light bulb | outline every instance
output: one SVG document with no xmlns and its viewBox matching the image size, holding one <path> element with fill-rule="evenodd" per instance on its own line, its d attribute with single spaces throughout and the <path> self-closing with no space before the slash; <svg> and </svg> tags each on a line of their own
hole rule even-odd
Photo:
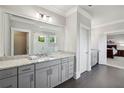
<svg viewBox="0 0 124 93">
<path fill-rule="evenodd" d="M 40 14 L 38 13 L 36 13 L 36 18 L 40 19 L 38 18 L 40 18 Z"/>
<path fill-rule="evenodd" d="M 50 16 L 49 18 L 49 22 L 52 22 L 52 18 Z"/>
<path fill-rule="evenodd" d="M 43 20 L 47 21 L 45 20 L 47 19 L 46 15 L 43 15 Z"/>
</svg>

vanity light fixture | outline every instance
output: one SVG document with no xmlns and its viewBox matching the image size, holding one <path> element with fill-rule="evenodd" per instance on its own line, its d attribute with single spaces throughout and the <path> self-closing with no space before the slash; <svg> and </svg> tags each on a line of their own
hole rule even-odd
<svg viewBox="0 0 124 93">
<path fill-rule="evenodd" d="M 43 15 L 42 19 L 46 21 L 47 21 L 47 16 L 45 15 Z"/>
<path fill-rule="evenodd" d="M 51 22 L 52 20 L 53 19 L 49 16 L 46 17 L 48 17 L 48 21 Z"/>
<path fill-rule="evenodd" d="M 36 13 L 36 18 L 40 19 L 38 18 L 40 18 L 40 14 L 38 13 Z"/>
<path fill-rule="evenodd" d="M 51 17 L 44 14 L 39 13 L 41 19 L 47 22 L 51 22 L 52 20 L 52 18 Z"/>
</svg>

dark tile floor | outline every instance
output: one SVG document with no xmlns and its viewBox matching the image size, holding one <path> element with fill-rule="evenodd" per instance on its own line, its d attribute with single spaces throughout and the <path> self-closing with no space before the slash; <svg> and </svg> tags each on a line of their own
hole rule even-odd
<svg viewBox="0 0 124 93">
<path fill-rule="evenodd" d="M 77 80 L 71 79 L 67 81 L 56 87 L 57 88 L 124 88 L 124 70 L 116 68 L 109 66 L 101 65 L 97 65 L 93 67 L 92 70 L 93 71 L 83 73 L 79 79 Z"/>
</svg>

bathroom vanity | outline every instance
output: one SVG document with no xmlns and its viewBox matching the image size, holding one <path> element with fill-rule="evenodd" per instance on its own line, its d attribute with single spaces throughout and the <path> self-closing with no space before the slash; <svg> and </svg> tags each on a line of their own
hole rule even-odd
<svg viewBox="0 0 124 93">
<path fill-rule="evenodd" d="M 60 53 L 52 55 L 53 58 L 51 60 L 48 55 L 48 59 L 42 60 L 37 59 L 33 60 L 29 60 L 28 58 L 23 58 L 4 60 L 0 61 L 0 87 L 3 88 L 49 88 L 54 87 L 60 84 L 73 77 L 74 73 L 74 66 L 75 58 L 74 54 L 66 53 Z"/>
</svg>

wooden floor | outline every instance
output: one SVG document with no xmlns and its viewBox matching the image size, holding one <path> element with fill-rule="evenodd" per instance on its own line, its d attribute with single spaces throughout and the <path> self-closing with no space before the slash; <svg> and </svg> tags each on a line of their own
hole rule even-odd
<svg viewBox="0 0 124 93">
<path fill-rule="evenodd" d="M 71 79 L 56 87 L 57 88 L 124 88 L 124 70 L 116 68 L 110 66 L 100 65 L 95 65 L 97 66 L 93 67 L 92 71 L 83 73 L 79 79 L 77 80 Z"/>
</svg>

